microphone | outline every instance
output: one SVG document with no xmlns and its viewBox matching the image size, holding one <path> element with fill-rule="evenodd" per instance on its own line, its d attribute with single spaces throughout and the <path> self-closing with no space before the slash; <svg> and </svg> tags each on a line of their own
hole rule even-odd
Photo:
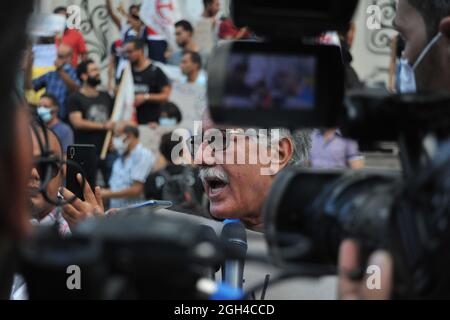
<svg viewBox="0 0 450 320">
<path fill-rule="evenodd" d="M 247 238 L 245 226 L 238 220 L 225 220 L 223 229 L 221 235 L 221 239 L 225 247 L 228 256 L 234 257 L 230 260 L 226 260 L 222 268 L 222 282 L 233 288 L 242 289 L 243 285 L 243 275 L 248 246 L 247 245 Z"/>
<path fill-rule="evenodd" d="M 209 277 L 214 281 L 216 277 L 216 273 L 220 270 L 223 259 L 223 254 L 221 244 L 219 238 L 213 228 L 207 225 L 200 225 L 198 235 L 198 239 L 199 243 L 207 243 L 212 246 L 208 248 L 202 247 L 203 251 L 198 253 L 200 255 L 205 255 L 205 252 L 208 256 L 208 260 L 210 260 L 208 264 L 208 269 Z M 215 252 L 207 252 L 212 250 L 213 248 Z"/>
</svg>

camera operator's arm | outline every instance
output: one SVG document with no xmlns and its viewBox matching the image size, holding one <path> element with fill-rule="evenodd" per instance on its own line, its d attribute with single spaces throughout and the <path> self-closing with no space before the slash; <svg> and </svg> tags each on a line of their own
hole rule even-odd
<svg viewBox="0 0 450 320">
<path fill-rule="evenodd" d="M 102 197 L 101 194 L 101 188 L 97 187 L 95 189 L 95 194 L 89 185 L 86 180 L 84 190 L 84 195 L 85 201 L 77 199 L 71 204 L 66 204 L 62 209 L 64 218 L 68 223 L 71 229 L 81 222 L 89 218 L 96 217 L 104 217 L 105 215 Z M 73 193 L 68 190 L 64 188 L 61 193 L 65 199 L 71 199 L 74 197 Z M 82 184 L 83 177 L 78 173 L 77 178 L 79 183 Z"/>
<path fill-rule="evenodd" d="M 368 266 L 377 266 L 381 269 L 380 289 L 370 289 L 368 285 L 368 279 L 367 274 L 363 280 L 355 280 L 355 277 L 360 273 L 359 248 L 356 242 L 349 240 L 342 242 L 339 257 L 339 299 L 344 300 L 387 300 L 391 298 L 393 281 L 393 269 L 391 257 L 388 253 L 380 251 L 372 255 L 369 260 Z"/>
</svg>

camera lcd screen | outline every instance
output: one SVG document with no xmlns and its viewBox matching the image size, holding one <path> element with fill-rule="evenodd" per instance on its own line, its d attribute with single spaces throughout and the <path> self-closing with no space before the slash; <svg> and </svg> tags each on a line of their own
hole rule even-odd
<svg viewBox="0 0 450 320">
<path fill-rule="evenodd" d="M 231 55 L 229 63 L 228 75 L 226 81 L 224 99 L 224 108 L 231 109 L 286 110 L 311 111 L 315 108 L 316 100 L 317 57 L 310 55 L 262 54 L 236 53 Z"/>
</svg>

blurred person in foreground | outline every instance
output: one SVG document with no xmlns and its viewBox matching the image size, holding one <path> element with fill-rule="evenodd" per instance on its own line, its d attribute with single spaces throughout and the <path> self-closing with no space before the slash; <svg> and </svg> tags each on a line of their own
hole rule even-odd
<svg viewBox="0 0 450 320">
<path fill-rule="evenodd" d="M 433 92 L 448 92 L 450 88 L 450 0 L 399 0 L 393 25 L 405 41 L 403 56 L 400 63 L 400 72 L 398 86 L 400 93 Z M 367 290 L 365 280 L 361 281 L 355 280 L 352 276 L 359 268 L 359 255 L 358 244 L 354 241 L 348 240 L 342 245 L 341 250 L 339 267 L 340 271 L 340 299 L 390 299 L 392 294 L 393 276 L 392 258 L 384 252 L 377 253 L 372 257 L 373 263 L 381 267 L 382 282 L 382 290 Z"/>
</svg>

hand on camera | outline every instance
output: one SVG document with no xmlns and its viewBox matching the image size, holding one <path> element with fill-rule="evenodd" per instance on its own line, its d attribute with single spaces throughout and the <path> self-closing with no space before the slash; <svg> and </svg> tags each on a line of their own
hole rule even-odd
<svg viewBox="0 0 450 320">
<path fill-rule="evenodd" d="M 365 274 L 364 280 L 356 280 L 360 268 L 359 253 L 359 248 L 356 242 L 349 240 L 342 242 L 339 257 L 339 300 L 386 300 L 391 299 L 393 282 L 393 266 L 391 257 L 388 253 L 381 251 L 374 253 L 369 260 L 368 266 L 374 266 L 378 267 L 380 271 L 379 288 L 373 288 L 369 277 L 377 275 Z"/>
<path fill-rule="evenodd" d="M 77 198 L 73 203 L 62 206 L 63 216 L 68 223 L 71 229 L 77 226 L 81 222 L 89 218 L 98 217 L 104 217 L 105 215 L 104 207 L 100 187 L 96 187 L 94 193 L 87 181 L 85 181 L 84 190 L 84 196 L 85 202 Z M 75 195 L 67 189 L 63 188 L 61 193 L 65 199 L 72 199 Z M 78 173 L 77 179 L 81 186 L 83 183 L 83 177 Z"/>
</svg>

